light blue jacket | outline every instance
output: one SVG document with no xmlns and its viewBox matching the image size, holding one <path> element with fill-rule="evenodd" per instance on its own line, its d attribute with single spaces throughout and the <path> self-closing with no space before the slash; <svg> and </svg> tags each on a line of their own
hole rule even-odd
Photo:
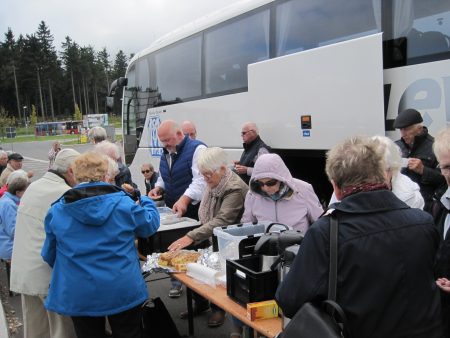
<svg viewBox="0 0 450 338">
<path fill-rule="evenodd" d="M 0 259 L 11 260 L 12 254 L 16 221 L 18 205 L 20 200 L 20 198 L 8 192 L 6 192 L 0 200 Z"/>
<path fill-rule="evenodd" d="M 43 259 L 53 268 L 49 291 L 45 306 L 48 310 L 70 316 L 102 316 L 116 314 L 132 308 L 144 302 L 148 297 L 147 287 L 142 277 L 136 249 L 134 242 L 135 236 L 148 237 L 155 233 L 159 226 L 159 214 L 153 202 L 147 197 L 141 197 L 139 206 L 121 189 L 106 183 L 98 182 L 94 183 L 81 184 L 68 191 L 52 205 L 45 219 L 46 239 L 41 252 Z"/>
</svg>

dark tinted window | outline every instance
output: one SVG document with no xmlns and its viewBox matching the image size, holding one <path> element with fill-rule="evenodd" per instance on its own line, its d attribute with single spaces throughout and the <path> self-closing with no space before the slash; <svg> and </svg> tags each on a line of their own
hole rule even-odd
<svg viewBox="0 0 450 338">
<path fill-rule="evenodd" d="M 379 1 L 367 0 L 301 0 L 295 1 L 288 1 L 276 6 L 276 41 L 275 54 L 279 56 L 326 45 L 341 41 L 375 33 L 380 31 L 380 21 L 381 6 Z"/>
<path fill-rule="evenodd" d="M 385 54 L 385 59 L 389 60 L 387 65 L 401 65 L 431 61 L 448 58 L 450 51 L 450 2 L 447 0 L 417 0 L 413 1 L 385 1 L 385 30 L 384 39 L 388 40 L 386 44 L 388 50 Z"/>
<path fill-rule="evenodd" d="M 247 65 L 253 63 L 264 60 L 269 59 L 269 11 L 266 10 L 249 16 L 246 16 L 241 19 L 227 23 L 214 30 L 205 33 L 205 84 L 206 94 L 220 92 L 247 87 Z"/>
<path fill-rule="evenodd" d="M 179 42 L 152 55 L 149 59 L 149 70 L 152 78 L 150 84 L 152 89 L 155 85 L 161 96 L 161 101 L 171 101 L 196 97 L 201 95 L 201 37 L 195 37 L 190 39 Z"/>
</svg>

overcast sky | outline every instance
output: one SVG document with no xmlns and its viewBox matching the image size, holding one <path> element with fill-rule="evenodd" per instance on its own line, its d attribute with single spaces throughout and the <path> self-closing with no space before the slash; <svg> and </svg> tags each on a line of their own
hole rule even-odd
<svg viewBox="0 0 450 338">
<path fill-rule="evenodd" d="M 178 27 L 239 0 L 75 0 L 0 0 L 0 23 L 1 43 L 5 40 L 4 34 L 10 26 L 16 39 L 21 35 L 36 33 L 40 21 L 45 21 L 54 37 L 54 45 L 59 51 L 66 35 L 82 46 L 92 45 L 97 52 L 105 46 L 113 59 L 118 50 L 122 49 L 127 56 L 131 53 L 135 53 L 147 47 L 154 40 Z"/>
</svg>

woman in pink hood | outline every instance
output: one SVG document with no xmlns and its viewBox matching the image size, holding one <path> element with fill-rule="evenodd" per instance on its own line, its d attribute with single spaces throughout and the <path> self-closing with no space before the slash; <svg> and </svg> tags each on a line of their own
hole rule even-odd
<svg viewBox="0 0 450 338">
<path fill-rule="evenodd" d="M 249 191 L 245 200 L 245 210 L 241 222 L 257 222 L 266 221 L 282 223 L 296 230 L 301 230 L 304 234 L 308 230 L 309 226 L 319 218 L 324 211 L 313 188 L 308 182 L 293 178 L 289 170 L 279 155 L 275 154 L 263 154 L 256 161 L 250 181 Z"/>
</svg>

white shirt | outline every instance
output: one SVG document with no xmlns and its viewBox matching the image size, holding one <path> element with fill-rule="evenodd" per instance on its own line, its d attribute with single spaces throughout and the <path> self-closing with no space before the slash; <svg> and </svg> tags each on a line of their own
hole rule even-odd
<svg viewBox="0 0 450 338">
<path fill-rule="evenodd" d="M 441 198 L 441 202 L 447 210 L 450 210 L 450 188 L 449 186 L 447 190 L 445 193 Z M 450 214 L 447 214 L 444 224 L 443 238 L 445 239 L 448 229 L 449 231 L 450 223 Z"/>
<path fill-rule="evenodd" d="M 192 165 L 191 169 L 193 178 L 191 183 L 183 194 L 187 196 L 192 199 L 192 204 L 196 204 L 201 200 L 206 184 L 202 175 L 201 175 L 197 165 L 197 160 L 200 148 L 201 150 L 207 147 L 204 145 L 200 145 L 194 150 Z M 164 189 L 165 185 L 161 175 L 160 174 L 154 187 L 159 187 Z"/>
</svg>

